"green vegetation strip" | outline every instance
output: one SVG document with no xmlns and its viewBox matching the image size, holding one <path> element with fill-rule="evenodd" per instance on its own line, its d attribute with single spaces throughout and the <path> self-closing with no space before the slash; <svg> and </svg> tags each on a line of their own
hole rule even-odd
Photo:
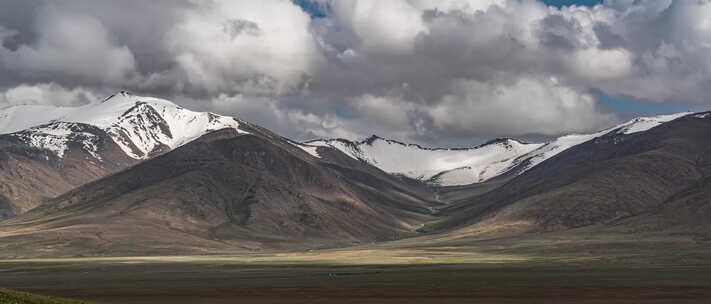
<svg viewBox="0 0 711 304">
<path fill-rule="evenodd" d="M 4 289 L 0 289 L 0 304 L 89 304 L 89 302 L 78 301 L 51 297 L 45 296 L 36 295 L 24 292 L 20 292 L 11 290 Z"/>
</svg>

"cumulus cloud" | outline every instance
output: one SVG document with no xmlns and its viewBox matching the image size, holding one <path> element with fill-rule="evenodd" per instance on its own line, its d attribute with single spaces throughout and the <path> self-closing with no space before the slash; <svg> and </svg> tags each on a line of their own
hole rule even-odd
<svg viewBox="0 0 711 304">
<path fill-rule="evenodd" d="M 412 103 L 405 102 L 397 98 L 368 95 L 364 95 L 356 98 L 354 105 L 354 110 L 365 120 L 371 120 L 379 124 L 387 125 L 398 128 L 406 128 L 411 120 L 411 115 L 414 110 Z"/>
<path fill-rule="evenodd" d="M 426 29 L 422 19 L 422 11 L 408 2 L 400 0 L 388 1 L 367 0 L 363 1 L 335 1 L 330 3 L 335 17 L 341 23 L 356 34 L 362 47 L 366 50 L 389 52 L 407 52 L 411 50 L 416 36 Z"/>
<path fill-rule="evenodd" d="M 297 139 L 330 136 L 360 137 L 375 133 L 400 139 L 436 144 L 460 143 L 498 136 L 554 135 L 595 130 L 615 122 L 616 114 L 598 103 L 597 93 L 627 97 L 653 103 L 677 102 L 707 104 L 711 86 L 711 1 L 702 0 L 679 1 L 663 0 L 646 1 L 608 0 L 597 6 L 550 7 L 536 0 L 312 0 L 324 13 L 314 17 L 290 0 L 243 1 L 208 0 L 106 1 L 71 0 L 59 3 L 48 1 L 10 1 L 0 6 L 0 103 L 32 102 L 71 105 L 120 89 L 164 97 L 193 108 L 236 115 Z"/>
<path fill-rule="evenodd" d="M 283 102 L 271 97 L 258 97 L 239 94 L 233 95 L 222 94 L 214 98 L 210 99 L 205 109 L 244 118 L 251 122 L 259 121 L 272 130 L 278 131 L 280 135 L 298 139 L 309 139 L 330 137 L 351 138 L 360 137 L 362 133 L 354 130 L 352 124 L 349 120 L 334 114 L 317 115 L 298 108 L 291 108 L 284 106 Z M 197 100 L 189 99 L 181 102 L 198 106 L 206 104 L 204 100 Z"/>
<path fill-rule="evenodd" d="M 43 80 L 49 80 L 61 78 L 66 76 L 74 77 L 82 83 L 97 84 L 121 84 L 130 79 L 136 67 L 133 55 L 127 47 L 114 43 L 110 34 L 100 21 L 94 17 L 85 15 L 75 14 L 53 4 L 48 4 L 37 11 L 37 15 L 33 24 L 37 39 L 33 43 L 20 45 L 14 51 L 7 48 L 0 48 L 0 60 L 5 68 L 23 78 Z M 9 32 L 6 28 L 4 34 L 0 34 L 0 38 L 4 41 L 13 37 L 17 32 Z"/>
<path fill-rule="evenodd" d="M 614 122 L 614 117 L 599 110 L 592 95 L 579 92 L 561 85 L 554 79 L 536 79 L 522 78 L 508 85 L 503 85 L 464 80 L 454 84 L 451 94 L 444 96 L 441 101 L 429 111 L 435 126 L 440 129 L 444 129 L 463 134 L 470 134 L 472 129 L 477 129 L 479 134 L 489 134 L 493 136 L 505 136 L 509 134 L 524 134 L 528 132 L 547 135 L 556 135 L 563 129 L 573 132 L 588 131 L 592 128 L 602 128 Z M 501 120 L 508 122 L 502 126 Z"/>
<path fill-rule="evenodd" d="M 43 83 L 34 85 L 20 85 L 0 92 L 0 108 L 17 105 L 53 105 L 70 107 L 83 105 L 96 100 L 100 98 L 92 92 L 81 88 L 68 89 L 53 83 Z"/>
<path fill-rule="evenodd" d="M 504 136 L 517 136 L 527 132 L 547 135 L 594 130 L 615 121 L 615 115 L 599 105 L 593 92 L 630 97 L 652 102 L 672 102 L 705 103 L 710 77 L 707 26 L 711 5 L 708 1 L 610 1 L 594 7 L 550 7 L 535 1 L 470 1 L 399 1 L 409 9 L 391 14 L 401 24 L 409 24 L 402 11 L 419 11 L 421 18 L 400 35 L 389 35 L 381 30 L 363 31 L 357 22 L 360 11 L 356 9 L 344 10 L 355 5 L 348 1 L 326 1 L 326 6 L 336 11 L 333 19 L 317 25 L 322 37 L 352 30 L 356 38 L 346 43 L 338 41 L 326 49 L 333 61 L 340 64 L 316 75 L 313 87 L 329 97 L 344 94 L 342 87 L 349 83 L 347 94 L 354 96 L 370 95 L 391 96 L 394 91 L 410 104 L 402 110 L 417 114 L 408 117 L 410 136 L 417 137 L 422 132 L 412 128 L 415 121 L 424 121 L 425 133 L 449 137 Z M 389 42 L 399 46 L 380 45 L 382 52 L 373 49 L 379 44 L 363 42 L 389 36 Z M 391 116 L 393 121 L 401 121 L 402 113 Z M 393 50 L 398 50 L 400 55 L 393 58 Z"/>
<path fill-rule="evenodd" d="M 217 1 L 186 11 L 183 20 L 172 30 L 166 33 L 166 47 L 171 57 L 176 59 L 177 68 L 184 74 L 188 85 L 213 93 L 236 92 L 259 95 L 280 94 L 294 89 L 303 84 L 318 56 L 315 41 L 309 31 L 310 17 L 294 4 L 284 1 L 267 0 L 263 1 Z"/>
</svg>

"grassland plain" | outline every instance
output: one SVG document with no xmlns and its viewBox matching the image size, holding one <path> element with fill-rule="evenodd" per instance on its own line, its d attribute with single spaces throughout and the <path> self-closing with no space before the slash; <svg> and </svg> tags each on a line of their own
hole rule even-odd
<svg viewBox="0 0 711 304">
<path fill-rule="evenodd" d="M 79 301 L 59 298 L 39 295 L 23 292 L 13 291 L 15 290 L 0 289 L 0 304 L 90 304 L 87 302 Z"/>
<path fill-rule="evenodd" d="M 711 303 L 711 264 L 705 259 L 711 251 L 705 243 L 653 240 L 648 243 L 606 236 L 608 241 L 604 243 L 594 238 L 577 242 L 564 241 L 564 236 L 547 235 L 536 240 L 528 238 L 526 242 L 510 239 L 486 242 L 469 240 L 465 238 L 441 240 L 420 239 L 354 248 L 285 253 L 211 256 L 117 257 L 19 260 L 0 261 L 0 286 L 33 293 L 79 299 L 99 303 L 393 303 Z"/>
</svg>

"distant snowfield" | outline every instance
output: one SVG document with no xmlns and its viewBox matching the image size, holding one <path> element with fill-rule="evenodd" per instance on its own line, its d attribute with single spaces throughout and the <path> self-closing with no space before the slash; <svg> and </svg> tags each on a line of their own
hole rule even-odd
<svg viewBox="0 0 711 304">
<path fill-rule="evenodd" d="M 311 146 L 327 146 L 335 148 L 354 158 L 365 161 L 389 173 L 404 175 L 411 178 L 426 180 L 436 179 L 440 184 L 469 184 L 486 180 L 499 174 L 518 157 L 536 149 L 543 145 L 524 143 L 510 139 L 498 140 L 478 147 L 463 149 L 428 149 L 415 145 L 410 145 L 376 137 L 369 140 L 353 144 L 337 140 L 323 140 L 308 142 Z M 441 173 L 458 168 L 456 173 L 440 175 Z"/>
<path fill-rule="evenodd" d="M 50 151 L 62 158 L 70 139 L 80 141 L 84 149 L 96 158 L 101 159 L 96 146 L 97 139 L 95 135 L 82 131 L 78 124 L 94 126 L 105 131 L 128 156 L 137 159 L 146 159 L 163 149 L 174 149 L 212 131 L 228 128 L 244 133 L 237 119 L 211 113 L 190 111 L 166 100 L 156 98 L 136 96 L 125 92 L 120 92 L 104 100 L 79 107 L 59 107 L 34 105 L 14 106 L 0 110 L 0 134 L 13 134 L 31 146 Z M 473 148 L 441 149 L 424 148 L 417 145 L 403 143 L 374 136 L 359 142 L 353 142 L 341 139 L 328 139 L 292 144 L 314 157 L 321 158 L 318 150 L 325 147 L 336 149 L 351 157 L 368 163 L 386 172 L 445 186 L 465 185 L 484 182 L 518 168 L 517 173 L 521 173 L 570 148 L 611 132 L 618 134 L 631 134 L 645 131 L 672 120 L 691 114 L 687 113 L 638 118 L 596 133 L 566 135 L 544 143 L 525 143 L 512 139 L 499 139 Z M 706 118 L 708 114 L 694 114 L 700 118 Z"/>
<path fill-rule="evenodd" d="M 44 106 L 40 105 L 18 105 L 3 109 L 0 109 L 0 134 L 12 133 L 30 128 L 36 126 L 47 123 L 71 112 L 77 110 L 77 108 L 65 107 Z"/>
<path fill-rule="evenodd" d="M 617 134 L 629 134 L 646 131 L 652 128 L 675 119 L 692 114 L 691 112 L 684 112 L 678 113 L 665 115 L 661 115 L 652 117 L 642 117 L 634 119 L 619 126 L 613 129 L 618 129 Z"/>
<path fill-rule="evenodd" d="M 299 147 L 318 158 L 316 147 L 329 147 L 337 149 L 352 157 L 369 163 L 389 173 L 398 174 L 444 186 L 467 185 L 486 181 L 508 172 L 519 165 L 525 166 L 519 174 L 570 148 L 611 132 L 618 134 L 630 134 L 643 132 L 662 124 L 692 113 L 678 113 L 674 114 L 637 118 L 622 124 L 591 134 L 576 134 L 566 135 L 545 143 L 524 143 L 511 139 L 498 140 L 474 148 L 454 149 L 430 149 L 375 137 L 359 142 L 353 142 L 335 139 L 310 141 Z"/>
</svg>

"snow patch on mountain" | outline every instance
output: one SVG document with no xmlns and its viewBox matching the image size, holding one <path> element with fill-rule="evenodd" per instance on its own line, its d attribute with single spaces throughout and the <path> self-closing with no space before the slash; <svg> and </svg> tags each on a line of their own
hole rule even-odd
<svg viewBox="0 0 711 304">
<path fill-rule="evenodd" d="M 323 147 L 334 148 L 342 152 L 353 159 L 367 161 L 366 159 L 367 157 L 362 150 L 359 149 L 358 144 L 344 139 L 326 139 L 322 140 L 316 140 L 307 142 L 306 144 L 300 147 L 300 148 L 304 149 L 304 146 L 313 147 Z M 310 151 L 305 151 L 308 153 Z"/>
<path fill-rule="evenodd" d="M 341 139 L 333 139 L 309 141 L 305 150 L 315 146 L 320 146 L 334 148 L 353 158 L 367 162 L 389 173 L 398 174 L 444 186 L 466 185 L 486 181 L 516 169 L 517 175 L 570 148 L 612 132 L 619 135 L 627 135 L 646 131 L 662 124 L 690 114 L 691 113 L 678 113 L 674 114 L 637 118 L 616 126 L 591 134 L 576 134 L 566 135 L 544 143 L 524 143 L 510 139 L 496 140 L 474 148 L 438 149 L 426 148 L 416 145 L 403 143 L 374 136 L 359 142 L 353 142 Z"/>
<path fill-rule="evenodd" d="M 181 107 L 177 107 L 173 104 L 166 104 L 162 102 L 155 102 L 151 105 L 168 124 L 172 138 L 164 143 L 172 148 L 181 146 L 203 135 L 208 132 L 228 128 L 234 129 L 244 134 L 246 132 L 239 129 L 239 123 L 236 119 L 207 112 L 199 112 L 191 111 Z"/>
<path fill-rule="evenodd" d="M 523 159 L 527 160 L 528 162 L 525 169 L 520 172 L 521 173 L 562 152 L 570 148 L 605 134 L 610 131 L 608 130 L 592 134 L 575 134 L 563 136 L 545 144 L 540 148 L 532 152 L 521 157 Z"/>
<path fill-rule="evenodd" d="M 516 159 L 515 156 L 501 161 L 485 164 L 481 164 L 478 166 L 468 166 L 442 172 L 429 180 L 443 186 L 450 186 L 465 185 L 483 182 L 505 173 L 511 169 Z"/>
<path fill-rule="evenodd" d="M 176 148 L 212 131 L 231 127 L 241 133 L 248 133 L 239 129 L 239 123 L 236 119 L 205 112 L 195 112 L 180 107 L 169 101 L 157 98 L 136 96 L 126 92 L 121 92 L 101 101 L 74 108 L 39 106 L 18 106 L 0 112 L 0 117 L 7 118 L 0 127 L 1 133 L 11 133 L 23 128 L 55 122 L 74 123 L 94 126 L 105 130 L 125 153 L 134 159 L 146 159 L 157 153 Z M 34 147 L 48 149 L 62 158 L 68 137 L 74 132 L 69 129 L 61 130 L 62 124 L 54 125 L 50 131 L 44 127 L 35 127 L 26 130 L 33 136 L 24 138 Z M 85 145 L 90 148 L 90 142 Z M 91 153 L 97 151 L 86 150 Z"/>
<path fill-rule="evenodd" d="M 57 122 L 47 124 L 38 126 L 10 134 L 10 136 L 14 137 L 24 142 L 34 148 L 49 151 L 61 158 L 67 150 L 70 142 L 77 142 L 81 144 L 83 150 L 87 152 L 96 159 L 101 160 L 98 150 L 98 136 L 86 131 L 84 125 L 73 123 Z"/>
<path fill-rule="evenodd" d="M 21 133 L 18 137 L 25 140 L 31 147 L 39 149 L 45 149 L 55 153 L 58 157 L 63 157 L 67 147 L 68 138 L 72 132 L 65 128 L 57 128 L 54 126 L 47 126 L 45 127 L 36 127 Z"/>
<path fill-rule="evenodd" d="M 478 150 L 484 157 L 480 158 L 476 161 L 472 162 L 468 165 L 444 171 L 432 177 L 430 181 L 445 186 L 467 185 L 486 181 L 510 171 L 519 162 L 519 158 L 543 146 L 545 144 L 539 143 L 523 143 L 510 139 L 492 143 L 481 146 Z"/>
<path fill-rule="evenodd" d="M 320 147 L 318 146 L 310 145 L 297 143 L 291 143 L 295 146 L 299 148 L 312 156 L 317 158 L 321 158 L 322 157 L 318 154 L 317 149 Z"/>
<path fill-rule="evenodd" d="M 575 134 L 563 136 L 545 144 L 540 148 L 526 155 L 522 156 L 519 162 L 524 160 L 528 161 L 526 168 L 519 173 L 521 173 L 562 152 L 573 147 L 604 135 L 614 132 L 621 135 L 627 135 L 646 131 L 662 124 L 690 114 L 691 113 L 682 113 L 636 118 L 622 124 L 591 134 Z"/>
<path fill-rule="evenodd" d="M 16 105 L 0 109 L 0 134 L 12 133 L 45 124 L 62 116 L 74 110 L 74 108 L 37 105 Z"/>
<path fill-rule="evenodd" d="M 651 117 L 642 117 L 634 119 L 618 127 L 617 134 L 631 134 L 646 131 L 652 128 L 662 124 L 687 115 L 691 114 L 693 113 L 687 112 L 679 113 L 666 115 L 662 115 Z"/>
<path fill-rule="evenodd" d="M 349 156 L 369 163 L 387 172 L 444 185 L 454 185 L 469 184 L 483 181 L 502 173 L 501 171 L 506 169 L 507 165 L 519 156 L 538 148 L 541 144 L 533 144 L 523 143 L 510 139 L 497 140 L 474 148 L 440 149 L 425 148 L 418 145 L 407 144 L 374 136 L 363 141 L 354 143 L 343 140 L 322 140 L 307 142 L 312 146 L 325 146 L 337 149 Z M 456 174 L 445 174 L 441 172 L 457 169 Z"/>
</svg>

